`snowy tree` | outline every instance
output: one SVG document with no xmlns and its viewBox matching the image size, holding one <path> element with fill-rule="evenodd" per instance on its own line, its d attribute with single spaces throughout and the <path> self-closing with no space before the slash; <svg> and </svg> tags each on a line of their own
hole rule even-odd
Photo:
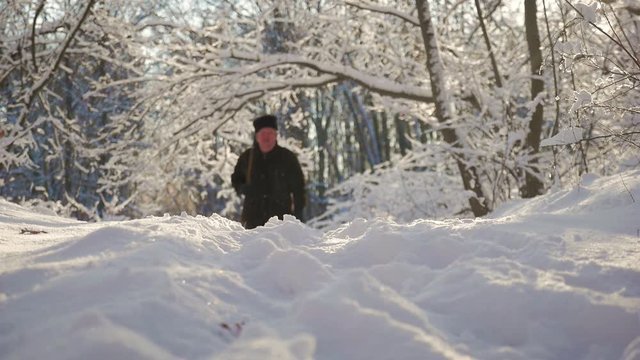
<svg viewBox="0 0 640 360">
<path fill-rule="evenodd" d="M 481 216 L 510 198 L 535 195 L 556 184 L 575 181 L 587 170 L 609 175 L 621 168 L 638 166 L 637 18 L 632 3 L 589 5 L 573 2 L 526 1 L 523 8 L 501 2 L 323 1 L 194 1 L 187 4 L 166 0 L 136 3 L 95 1 L 76 4 L 26 1 L 11 2 L 1 14 L 3 35 L 0 46 L 0 112 L 3 135 L 0 148 L 4 196 L 42 197 L 69 205 L 84 216 L 96 218 L 102 213 L 138 216 L 167 212 L 218 213 L 234 218 L 240 204 L 228 181 L 239 152 L 253 143 L 251 119 L 265 111 L 279 115 L 281 141 L 299 155 L 308 179 L 311 201 L 306 216 L 311 218 L 326 210 L 321 222 L 360 216 L 389 216 L 408 221 L 418 217 Z M 539 43 L 531 38 L 535 26 Z"/>
<path fill-rule="evenodd" d="M 74 7 L 70 6 L 52 9 L 43 1 L 35 2 L 22 1 L 9 3 L 3 13 L 3 49 L 0 63 L 3 98 L 0 107 L 3 111 L 2 125 L 5 135 L 1 140 L 0 155 L 3 171 L 3 184 L 2 193 L 6 196 L 19 198 L 48 197 L 73 201 L 73 192 L 82 185 L 73 181 L 83 178 L 91 172 L 84 154 L 80 154 L 75 144 L 85 142 L 87 133 L 81 130 L 83 119 L 78 118 L 79 113 L 87 108 L 73 94 L 65 92 L 72 81 L 71 74 L 75 71 L 83 73 L 82 64 L 75 65 L 68 61 L 74 44 L 78 42 L 83 27 L 87 24 L 94 1 L 89 1 Z"/>
<path fill-rule="evenodd" d="M 0 63 L 3 96 L 0 105 L 3 114 L 2 123 L 4 136 L 1 140 L 0 153 L 3 184 L 1 194 L 16 201 L 34 199 L 59 202 L 75 216 L 86 219 L 97 218 L 109 209 L 114 194 L 101 186 L 108 172 L 105 166 L 122 140 L 128 141 L 126 132 L 127 124 L 116 119 L 129 105 L 128 95 L 118 91 L 105 91 L 97 98 L 90 95 L 99 83 L 118 81 L 128 78 L 132 67 L 117 63 L 123 44 L 113 42 L 112 15 L 118 11 L 124 12 L 125 8 L 112 3 L 110 7 L 101 2 L 90 1 L 77 4 L 21 1 L 10 3 L 2 14 L 4 18 L 2 57 Z"/>
<path fill-rule="evenodd" d="M 610 173 L 637 166 L 640 162 L 638 157 L 640 116 L 638 104 L 640 103 L 638 45 L 640 41 L 638 6 L 630 2 L 612 3 L 594 3 L 590 5 L 579 3 L 566 3 L 560 9 L 562 30 L 553 36 L 553 52 L 557 57 L 560 82 L 565 87 L 563 99 L 564 121 L 556 120 L 552 136 L 561 128 L 580 129 L 581 136 L 562 144 L 568 144 L 573 161 L 563 163 L 558 161 L 560 176 L 570 173 L 580 175 L 586 172 Z"/>
</svg>

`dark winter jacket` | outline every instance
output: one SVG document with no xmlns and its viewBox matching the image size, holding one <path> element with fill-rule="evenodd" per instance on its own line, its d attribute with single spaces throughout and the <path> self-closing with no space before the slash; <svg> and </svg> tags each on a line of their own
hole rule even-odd
<svg viewBox="0 0 640 360">
<path fill-rule="evenodd" d="M 237 193 L 245 195 L 241 221 L 244 227 L 248 229 L 263 225 L 272 217 L 276 216 L 282 220 L 283 214 L 292 214 L 302 221 L 302 210 L 305 204 L 304 183 L 304 177 L 299 163 L 294 153 L 287 149 L 276 145 L 270 153 L 263 154 L 255 144 L 252 149 L 246 150 L 239 158 L 232 175 L 232 184 Z"/>
</svg>

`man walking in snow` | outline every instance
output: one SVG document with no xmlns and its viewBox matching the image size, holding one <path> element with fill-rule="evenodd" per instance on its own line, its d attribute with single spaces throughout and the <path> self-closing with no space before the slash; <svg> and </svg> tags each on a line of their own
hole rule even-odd
<svg viewBox="0 0 640 360">
<path fill-rule="evenodd" d="M 289 150 L 277 144 L 277 118 L 272 115 L 263 115 L 253 121 L 255 132 L 255 139 L 253 147 L 245 151 L 240 155 L 231 178 L 233 186 L 237 193 L 245 196 L 241 218 L 241 223 L 245 228 L 250 229 L 264 225 L 271 217 L 276 216 L 282 220 L 284 214 L 291 214 L 302 220 L 302 211 L 305 204 L 304 183 L 304 178 L 301 167 L 295 154 Z"/>
</svg>

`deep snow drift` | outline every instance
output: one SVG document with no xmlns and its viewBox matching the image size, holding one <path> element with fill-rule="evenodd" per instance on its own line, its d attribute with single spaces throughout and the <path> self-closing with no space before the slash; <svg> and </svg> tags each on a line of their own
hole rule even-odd
<svg viewBox="0 0 640 360">
<path fill-rule="evenodd" d="M 222 217 L 165 216 L 118 222 L 86 223 L 61 218 L 0 200 L 0 359 L 204 359 L 563 359 L 640 359 L 640 170 L 605 178 L 585 176 L 579 185 L 530 200 L 510 203 L 487 218 L 473 220 L 421 221 L 408 224 L 359 219 L 328 232 L 314 230 L 292 218 L 268 223 L 265 227 L 249 231 Z"/>
</svg>

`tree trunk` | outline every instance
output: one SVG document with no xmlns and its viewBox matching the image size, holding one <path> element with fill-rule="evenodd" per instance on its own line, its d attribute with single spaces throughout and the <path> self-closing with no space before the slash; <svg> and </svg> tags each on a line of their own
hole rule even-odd
<svg viewBox="0 0 640 360">
<path fill-rule="evenodd" d="M 400 115 L 396 114 L 394 117 L 394 121 L 396 132 L 396 137 L 399 151 L 402 156 L 405 156 L 412 148 L 411 142 L 407 139 L 407 126 L 406 122 L 400 119 Z"/>
<path fill-rule="evenodd" d="M 541 44 L 537 21 L 537 15 L 536 0 L 525 0 L 525 24 L 528 48 L 530 54 L 531 76 L 531 97 L 533 101 L 537 101 L 529 126 L 529 130 L 526 141 L 526 151 L 528 151 L 530 156 L 529 165 L 532 171 L 526 171 L 524 187 L 521 190 L 522 197 L 527 198 L 534 197 L 542 193 L 543 188 L 543 184 L 540 179 L 540 175 L 537 156 L 539 152 L 543 118 L 543 107 L 541 103 L 537 98 L 544 88 L 544 81 L 540 78 L 541 74 L 542 58 Z"/>
<path fill-rule="evenodd" d="M 365 133 L 367 124 L 363 124 L 368 121 L 365 114 L 360 111 L 360 105 L 358 100 L 356 97 L 359 95 L 351 94 L 350 89 L 345 89 L 345 98 L 349 109 L 351 113 L 354 125 L 356 139 L 359 145 L 360 155 L 364 160 L 365 158 L 371 170 L 376 164 L 375 155 L 372 150 L 372 146 Z M 364 172 L 365 169 L 364 164 L 359 172 Z M 359 120 L 361 116 L 363 120 Z"/>
<path fill-rule="evenodd" d="M 435 101 L 435 113 L 439 123 L 445 125 L 441 131 L 444 139 L 454 149 L 456 161 L 462 178 L 465 190 L 470 190 L 476 195 L 469 198 L 469 202 L 473 214 L 477 217 L 486 215 L 488 211 L 478 175 L 475 167 L 467 164 L 465 156 L 462 151 L 464 147 L 458 135 L 453 127 L 450 101 L 447 95 L 444 69 L 444 65 L 440 55 L 434 27 L 432 22 L 429 5 L 427 0 L 417 0 L 416 4 L 421 31 L 427 56 L 427 66 L 430 77 L 431 88 Z"/>
<path fill-rule="evenodd" d="M 383 157 L 382 161 L 390 161 L 391 159 L 390 137 L 389 130 L 387 114 L 384 112 L 380 112 L 377 117 L 379 124 L 379 138 L 383 141 L 381 151 Z"/>
</svg>

